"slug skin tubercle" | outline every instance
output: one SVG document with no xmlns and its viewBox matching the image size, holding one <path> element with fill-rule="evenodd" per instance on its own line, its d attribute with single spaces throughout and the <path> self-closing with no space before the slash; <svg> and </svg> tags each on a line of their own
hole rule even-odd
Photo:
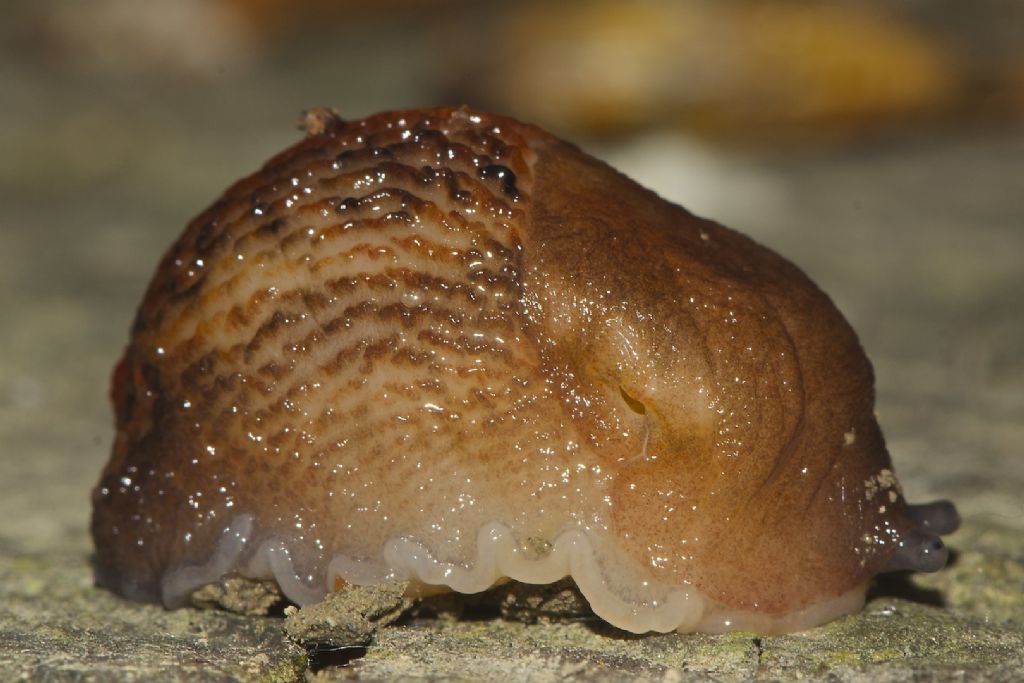
<svg viewBox="0 0 1024 683">
<path fill-rule="evenodd" d="M 792 264 L 736 232 L 686 212 L 541 129 L 498 116 L 449 108 L 386 113 L 348 123 L 321 109 L 307 116 L 307 137 L 231 188 L 188 227 L 162 260 L 140 306 L 129 345 L 112 379 L 117 431 L 112 456 L 92 497 L 97 582 L 130 598 L 182 605 L 194 589 L 229 574 L 276 579 L 286 596 L 302 605 L 320 599 L 338 579 L 357 585 L 395 579 L 477 593 L 505 578 L 547 584 L 570 574 L 598 616 L 631 632 L 750 630 L 768 634 L 803 629 L 861 609 L 870 578 L 887 569 L 936 570 L 946 563 L 940 536 L 957 528 L 952 504 L 906 505 L 875 417 L 872 369 L 851 328 L 827 297 Z"/>
</svg>

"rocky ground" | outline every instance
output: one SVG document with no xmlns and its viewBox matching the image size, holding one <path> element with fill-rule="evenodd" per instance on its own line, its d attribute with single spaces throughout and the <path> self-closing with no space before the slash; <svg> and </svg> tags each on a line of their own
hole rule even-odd
<svg viewBox="0 0 1024 683">
<path fill-rule="evenodd" d="M 793 259 L 831 294 L 858 330 L 877 370 L 880 418 L 909 499 L 917 502 L 947 496 L 958 503 L 965 525 L 949 542 L 955 553 L 951 567 L 935 575 L 885 579 L 862 614 L 804 633 L 785 636 L 633 636 L 613 631 L 592 620 L 526 624 L 481 613 L 465 620 L 406 618 L 380 630 L 368 646 L 338 647 L 288 639 L 282 615 L 246 616 L 193 608 L 174 611 L 126 602 L 91 585 L 88 494 L 111 447 L 111 419 L 106 397 L 109 371 L 124 343 L 133 310 L 159 255 L 190 217 L 234 179 L 298 136 L 291 121 L 306 105 L 335 104 L 352 116 L 394 104 L 373 92 L 357 102 L 314 72 L 303 87 L 289 79 L 293 64 L 224 89 L 180 83 L 147 88 L 118 81 L 59 77 L 3 61 L 6 106 L 0 110 L 0 614 L 0 680 L 282 680 L 352 678 L 359 680 L 790 680 L 869 681 L 940 680 L 1015 681 L 1024 678 L 1024 355 L 1024 129 L 945 131 L 813 152 L 726 154 L 671 135 L 591 148 L 658 190 L 751 235 Z"/>
</svg>

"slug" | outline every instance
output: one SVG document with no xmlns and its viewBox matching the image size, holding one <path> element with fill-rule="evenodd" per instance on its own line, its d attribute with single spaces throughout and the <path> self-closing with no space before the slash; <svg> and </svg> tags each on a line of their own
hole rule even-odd
<svg viewBox="0 0 1024 683">
<path fill-rule="evenodd" d="M 861 609 L 871 578 L 891 570 L 935 571 L 947 562 L 941 537 L 959 524 L 952 503 L 906 504 L 874 413 L 873 370 L 854 332 L 829 299 L 793 264 L 735 231 L 687 213 L 573 146 L 531 125 L 461 107 L 390 112 L 348 122 L 323 109 L 308 114 L 306 138 L 234 185 L 191 223 L 162 259 L 138 311 L 128 346 L 112 377 L 117 438 L 92 500 L 97 582 L 129 598 L 182 606 L 193 590 L 229 575 L 275 580 L 289 600 L 308 605 L 340 585 L 408 581 L 410 594 L 437 588 L 473 594 L 506 580 L 544 585 L 571 576 L 597 616 L 628 632 L 750 630 L 766 634 L 804 629 Z"/>
</svg>

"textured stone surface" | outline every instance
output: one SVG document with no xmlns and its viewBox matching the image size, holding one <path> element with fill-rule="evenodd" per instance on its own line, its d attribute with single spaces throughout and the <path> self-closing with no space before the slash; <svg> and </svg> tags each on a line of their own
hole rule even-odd
<svg viewBox="0 0 1024 683">
<path fill-rule="evenodd" d="M 399 619 L 412 602 L 403 596 L 408 585 L 403 582 L 390 582 L 373 586 L 345 586 L 329 595 L 321 602 L 299 608 L 290 605 L 285 611 L 284 629 L 288 636 L 299 642 L 333 646 L 357 645 L 362 646 L 368 644 L 376 632 Z"/>
<path fill-rule="evenodd" d="M 956 562 L 940 574 L 883 582 L 864 614 L 803 634 L 757 640 L 749 635 L 629 637 L 588 621 L 526 624 L 492 619 L 414 620 L 390 627 L 346 667 L 334 666 L 363 650 L 313 654 L 318 676 L 384 680 L 617 680 L 628 676 L 651 681 L 744 680 L 1022 680 L 1024 671 L 1024 321 L 1022 310 L 1024 234 L 1024 130 L 1006 130 L 985 136 L 950 134 L 785 159 L 723 157 L 673 138 L 648 140 L 617 150 L 595 150 L 659 189 L 779 250 L 807 270 L 849 316 L 877 368 L 880 418 L 909 499 L 954 498 L 966 523 L 950 540 Z M 88 495 L 111 445 L 108 374 L 125 341 L 135 306 L 160 254 L 189 218 L 230 182 L 300 135 L 289 126 L 300 108 L 333 103 L 352 116 L 411 101 L 417 90 L 352 100 L 348 93 L 360 84 L 323 67 L 302 71 L 302 55 L 294 63 L 223 83 L 173 85 L 74 80 L 16 60 L 0 59 L 0 77 L 9 105 L 0 110 L 0 400 L 0 680 L 296 680 L 302 678 L 307 653 L 285 637 L 280 619 L 130 604 L 91 586 Z"/>
<path fill-rule="evenodd" d="M 264 616 L 283 609 L 284 599 L 276 582 L 271 580 L 252 580 L 237 576 L 228 576 L 217 582 L 204 585 L 190 595 L 189 605 L 201 609 L 220 609 L 237 614 Z"/>
<path fill-rule="evenodd" d="M 307 666 L 305 650 L 287 640 L 277 618 L 239 616 L 227 613 L 185 609 L 171 612 L 154 605 L 131 604 L 93 586 L 86 544 L 82 543 L 35 553 L 12 552 L 6 547 L 0 557 L 0 585 L 4 586 L 3 604 L 0 608 L 0 679 L 75 680 L 89 679 L 211 681 L 247 680 L 290 681 L 298 679 Z"/>
</svg>

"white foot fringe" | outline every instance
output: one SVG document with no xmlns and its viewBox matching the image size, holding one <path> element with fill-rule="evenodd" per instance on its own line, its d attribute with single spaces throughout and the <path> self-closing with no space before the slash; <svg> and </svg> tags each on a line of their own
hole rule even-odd
<svg viewBox="0 0 1024 683">
<path fill-rule="evenodd" d="M 252 546 L 253 519 L 248 515 L 240 515 L 226 528 L 210 560 L 203 565 L 184 567 L 168 572 L 162 581 L 163 601 L 169 607 L 185 604 L 194 590 L 234 572 L 253 579 L 275 579 L 285 595 L 300 606 L 321 601 L 337 578 L 354 585 L 371 585 L 387 581 L 410 581 L 433 586 L 446 586 L 459 593 L 477 593 L 488 589 L 504 578 L 531 584 L 550 584 L 570 575 L 596 615 L 615 626 L 634 633 L 679 631 L 720 633 L 740 629 L 769 634 L 801 630 L 859 610 L 863 605 L 866 586 L 781 616 L 733 610 L 710 601 L 693 588 L 664 587 L 645 580 L 637 568 L 605 547 L 598 550 L 586 531 L 569 529 L 538 551 L 527 550 L 504 524 L 496 522 L 484 526 L 477 535 L 476 560 L 470 567 L 436 560 L 424 545 L 409 538 L 395 538 L 384 543 L 381 560 L 373 561 L 336 555 L 321 576 L 298 577 L 287 542 L 277 537 L 266 538 Z"/>
</svg>

